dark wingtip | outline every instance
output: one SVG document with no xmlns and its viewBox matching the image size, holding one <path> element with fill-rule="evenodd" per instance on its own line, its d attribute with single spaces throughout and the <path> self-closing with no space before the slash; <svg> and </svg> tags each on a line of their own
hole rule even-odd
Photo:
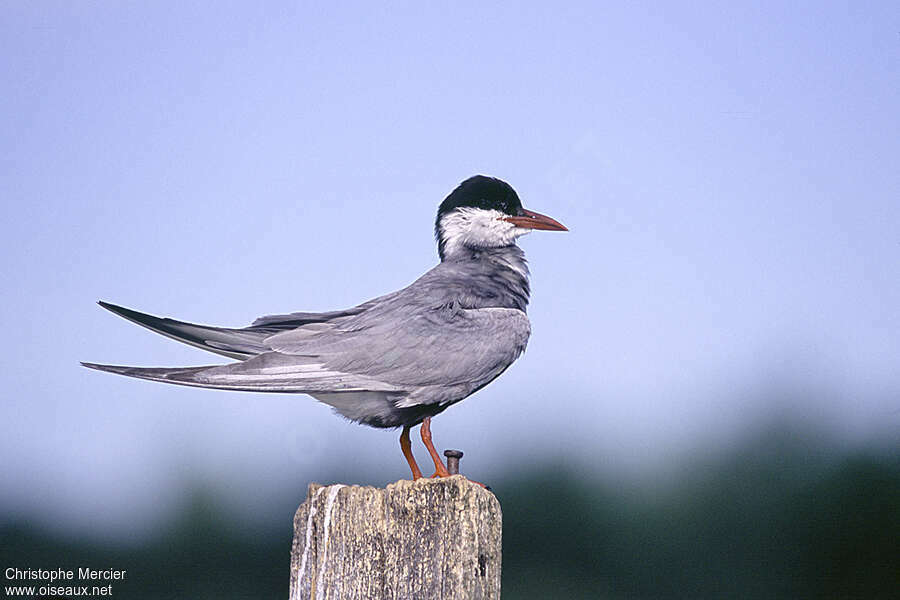
<svg viewBox="0 0 900 600">
<path fill-rule="evenodd" d="M 148 320 L 158 320 L 159 318 L 121 306 L 99 300 L 97 303 L 103 308 L 121 317 L 146 326 Z"/>
<path fill-rule="evenodd" d="M 112 365 L 107 365 L 95 363 L 85 362 L 83 361 L 79 363 L 84 367 L 94 370 L 105 372 L 109 372 L 121 374 L 125 374 L 129 367 Z"/>
<path fill-rule="evenodd" d="M 122 307 L 102 300 L 98 300 L 97 303 L 100 306 L 105 309 L 118 314 L 122 311 L 127 310 Z"/>
</svg>

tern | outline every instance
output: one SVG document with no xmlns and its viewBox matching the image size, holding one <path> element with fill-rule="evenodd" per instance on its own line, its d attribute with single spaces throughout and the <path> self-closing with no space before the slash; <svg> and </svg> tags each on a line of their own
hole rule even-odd
<svg viewBox="0 0 900 600">
<path fill-rule="evenodd" d="M 259 392 L 308 394 L 349 420 L 379 428 L 401 428 L 400 447 L 415 480 L 423 476 L 411 451 L 410 428 L 421 424 L 420 435 L 435 465 L 435 476 L 450 476 L 431 440 L 430 419 L 489 384 L 506 370 L 524 351 L 532 330 L 526 312 L 530 294 L 529 271 L 517 239 L 533 230 L 568 231 L 564 225 L 547 216 L 525 209 L 512 186 L 498 179 L 477 174 L 461 183 L 439 206 L 434 230 L 441 262 L 407 287 L 344 310 L 317 313 L 303 312 L 265 316 L 242 328 L 213 327 L 158 317 L 100 301 L 102 307 L 153 331 L 207 351 L 240 361 L 231 364 L 192 367 L 152 368 L 83 363 L 85 367 L 158 382 L 206 388 Z"/>
</svg>

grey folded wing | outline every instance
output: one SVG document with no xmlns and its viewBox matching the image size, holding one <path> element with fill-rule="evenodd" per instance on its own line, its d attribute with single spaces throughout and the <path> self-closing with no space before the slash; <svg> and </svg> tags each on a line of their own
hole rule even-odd
<svg viewBox="0 0 900 600">
<path fill-rule="evenodd" d="M 248 391 L 308 393 L 330 404 L 346 404 L 361 393 L 374 394 L 398 407 L 455 402 L 484 386 L 503 372 L 524 351 L 530 332 L 527 316 L 517 309 L 501 308 L 464 309 L 453 303 L 435 308 L 420 303 L 386 302 L 373 309 L 353 314 L 342 313 L 337 318 L 312 320 L 294 329 L 259 331 L 253 343 L 260 353 L 240 362 L 218 366 L 175 368 L 128 367 L 87 363 L 88 367 L 134 377 L 189 386 Z M 187 325 L 194 328 L 206 338 L 231 331 L 174 322 L 182 333 Z M 283 321 L 275 320 L 265 323 L 264 328 Z M 250 328 L 234 332 L 247 334 Z M 155 330 L 158 323 L 149 322 Z M 142 322 L 145 315 L 138 313 Z"/>
<path fill-rule="evenodd" d="M 484 386 L 503 372 L 524 350 L 530 334 L 530 326 L 527 316 L 517 309 L 501 308 L 466 309 L 454 304 L 437 308 L 419 308 L 408 306 L 402 311 L 369 311 L 347 321 L 340 326 L 314 331 L 302 328 L 276 334 L 266 339 L 264 344 L 280 356 L 293 356 L 302 361 L 312 361 L 328 372 L 349 374 L 405 390 L 409 396 L 403 404 L 412 404 L 455 401 Z M 227 367 L 239 371 L 242 365 L 231 365 Z"/>
</svg>

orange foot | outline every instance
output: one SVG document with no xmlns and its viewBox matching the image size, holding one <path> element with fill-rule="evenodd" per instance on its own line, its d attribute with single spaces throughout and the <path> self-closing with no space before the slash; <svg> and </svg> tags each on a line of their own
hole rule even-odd
<svg viewBox="0 0 900 600">
<path fill-rule="evenodd" d="M 446 477 L 452 476 L 451 474 L 441 459 L 433 444 L 430 427 L 431 417 L 424 417 L 420 431 L 423 442 L 432 458 L 436 470 L 429 478 Z M 417 480 L 423 477 L 422 473 L 412 453 L 409 433 L 411 428 L 410 426 L 404 426 L 400 438 L 400 443 L 401 449 L 411 469 L 413 480 Z M 488 490 L 492 488 L 478 481 L 470 480 Z"/>
<path fill-rule="evenodd" d="M 425 417 L 420 428 L 420 432 L 422 440 L 433 460 L 435 468 L 435 474 L 431 477 L 449 477 L 450 474 L 439 455 L 432 442 L 432 438 L 430 428 L 431 417 Z"/>
</svg>

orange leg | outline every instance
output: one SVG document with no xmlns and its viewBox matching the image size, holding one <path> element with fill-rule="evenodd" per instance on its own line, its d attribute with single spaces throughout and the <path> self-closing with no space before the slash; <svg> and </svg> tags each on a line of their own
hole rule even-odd
<svg viewBox="0 0 900 600">
<path fill-rule="evenodd" d="M 444 477 L 451 476 L 439 455 L 432 442 L 430 427 L 431 417 L 425 417 L 422 423 L 420 430 L 421 438 L 432 458 L 436 470 L 433 476 Z"/>
<path fill-rule="evenodd" d="M 411 448 L 411 444 L 409 435 L 410 427 L 405 425 L 400 437 L 400 443 L 401 449 L 411 469 L 414 481 L 422 477 L 422 474 L 412 453 Z"/>
</svg>

